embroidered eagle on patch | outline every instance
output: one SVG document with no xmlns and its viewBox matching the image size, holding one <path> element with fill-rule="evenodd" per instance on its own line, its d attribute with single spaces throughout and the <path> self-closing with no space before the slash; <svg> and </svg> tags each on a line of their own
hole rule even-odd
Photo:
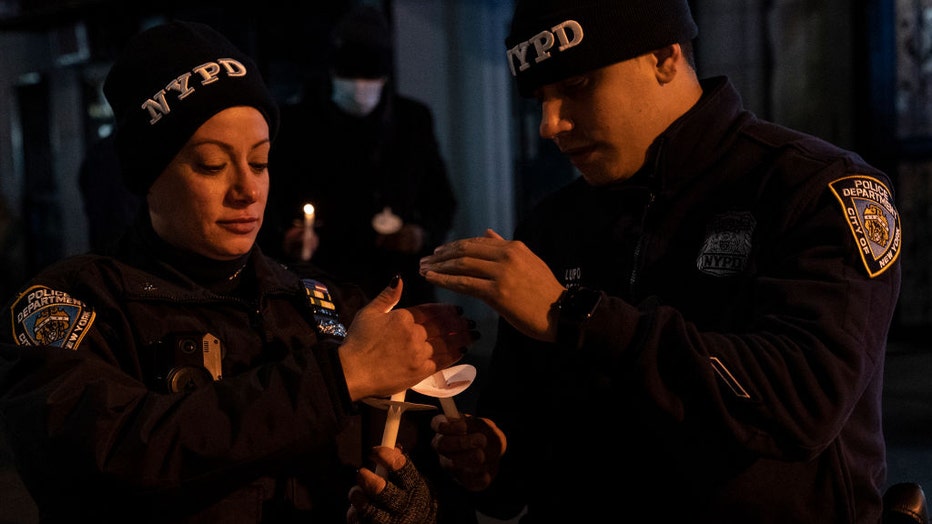
<svg viewBox="0 0 932 524">
<path fill-rule="evenodd" d="M 875 277 L 881 274 L 897 260 L 901 252 L 902 240 L 900 218 L 893 201 L 892 193 L 884 183 L 875 178 L 864 175 L 855 175 L 838 179 L 829 183 L 829 187 L 841 204 L 852 233 L 860 249 L 860 256 L 870 277 Z"/>
<path fill-rule="evenodd" d="M 43 345 L 75 350 L 90 328 L 95 318 L 95 312 L 83 302 L 72 297 L 68 293 L 43 286 L 32 286 L 21 293 L 11 307 L 11 316 L 17 345 Z"/>
<path fill-rule="evenodd" d="M 718 277 L 725 277 L 739 274 L 746 269 L 752 247 L 752 236 L 757 223 L 754 217 L 748 212 L 731 212 L 714 216 L 706 226 L 706 236 L 696 262 L 698 271 Z"/>
</svg>

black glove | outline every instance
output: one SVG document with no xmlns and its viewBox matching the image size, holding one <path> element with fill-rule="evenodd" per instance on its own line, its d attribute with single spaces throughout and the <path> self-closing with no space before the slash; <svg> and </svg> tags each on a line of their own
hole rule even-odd
<svg viewBox="0 0 932 524">
<path fill-rule="evenodd" d="M 351 488 L 349 497 L 352 505 L 347 515 L 347 522 L 351 524 L 437 524 L 437 502 L 426 480 L 420 474 L 410 459 L 406 455 L 404 465 L 399 469 L 388 472 L 384 488 L 377 493 L 372 493 L 371 477 L 367 479 L 361 472 L 357 477 L 358 485 Z"/>
</svg>

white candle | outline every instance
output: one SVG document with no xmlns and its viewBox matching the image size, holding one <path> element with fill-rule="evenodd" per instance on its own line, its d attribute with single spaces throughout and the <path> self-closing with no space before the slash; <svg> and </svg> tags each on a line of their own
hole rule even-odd
<svg viewBox="0 0 932 524">
<path fill-rule="evenodd" d="M 303 207 L 304 217 L 304 229 L 302 247 L 301 260 L 305 261 L 310 260 L 312 253 L 313 230 L 315 218 L 315 209 L 313 205 L 307 202 Z"/>
<path fill-rule="evenodd" d="M 443 411 L 447 418 L 459 418 L 460 416 L 454 400 L 452 397 L 438 397 Z M 433 376 L 434 384 L 439 388 L 445 388 L 447 385 L 447 381 L 442 370 L 437 372 Z"/>
<path fill-rule="evenodd" d="M 404 409 L 403 405 L 396 405 L 395 402 L 401 403 L 405 401 L 406 394 L 406 390 L 399 393 L 393 394 L 391 397 L 392 404 L 388 407 L 385 424 L 382 437 L 381 446 L 394 448 L 399 430 L 402 413 Z M 386 477 L 387 473 L 386 469 L 379 463 L 376 468 L 376 473 L 384 478 Z"/>
<path fill-rule="evenodd" d="M 440 403 L 443 411 L 445 415 L 448 419 L 459 418 L 460 416 L 459 412 L 454 401 L 453 397 L 440 397 Z"/>
</svg>

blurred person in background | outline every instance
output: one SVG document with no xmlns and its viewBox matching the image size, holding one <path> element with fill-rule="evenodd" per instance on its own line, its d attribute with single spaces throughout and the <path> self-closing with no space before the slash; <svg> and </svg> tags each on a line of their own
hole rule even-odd
<svg viewBox="0 0 932 524">
<path fill-rule="evenodd" d="M 400 274 L 406 286 L 399 307 L 437 301 L 436 289 L 418 274 L 418 261 L 446 239 L 458 207 L 435 133 L 432 111 L 420 101 L 398 94 L 393 84 L 394 44 L 390 24 L 381 9 L 359 5 L 346 11 L 337 21 L 331 33 L 327 75 L 310 79 L 299 102 L 283 106 L 280 131 L 270 155 L 270 169 L 275 175 L 260 244 L 263 250 L 297 271 L 307 264 L 327 272 L 335 279 L 356 284 L 368 295 L 378 293 L 392 274 Z M 398 442 L 431 479 L 440 497 L 464 498 L 440 468 L 430 444 L 433 433 L 429 427 L 432 411 L 407 411 L 401 421 Z M 362 405 L 364 441 L 379 443 L 385 411 Z M 473 510 L 459 511 L 458 500 L 445 500 L 442 522 L 471 524 L 475 518 Z M 304 204 L 314 205 L 313 228 L 305 228 Z M 410 402 L 435 405 L 436 401 L 408 391 Z M 301 257 L 307 240 L 309 261 Z"/>
<path fill-rule="evenodd" d="M 325 82 L 312 83 L 299 103 L 282 108 L 281 134 L 272 150 L 270 162 L 276 178 L 267 212 L 268 227 L 259 241 L 265 251 L 286 261 L 300 263 L 304 240 L 303 205 L 309 202 L 315 207 L 311 261 L 337 278 L 359 284 L 369 295 L 379 292 L 387 278 L 398 272 L 406 283 L 402 305 L 436 301 L 435 288 L 417 275 L 419 259 L 445 240 L 454 220 L 457 204 L 435 134 L 432 112 L 425 104 L 397 93 L 392 81 L 394 47 L 390 27 L 382 11 L 363 5 L 347 12 L 333 28 L 330 75 Z"/>
</svg>

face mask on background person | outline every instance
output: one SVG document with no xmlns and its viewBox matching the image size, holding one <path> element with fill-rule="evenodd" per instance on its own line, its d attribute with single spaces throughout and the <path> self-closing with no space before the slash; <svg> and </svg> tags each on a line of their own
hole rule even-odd
<svg viewBox="0 0 932 524">
<path fill-rule="evenodd" d="M 358 117 L 362 117 L 371 113 L 379 103 L 386 80 L 386 78 L 370 79 L 334 77 L 333 84 L 332 101 L 345 112 Z"/>
</svg>

